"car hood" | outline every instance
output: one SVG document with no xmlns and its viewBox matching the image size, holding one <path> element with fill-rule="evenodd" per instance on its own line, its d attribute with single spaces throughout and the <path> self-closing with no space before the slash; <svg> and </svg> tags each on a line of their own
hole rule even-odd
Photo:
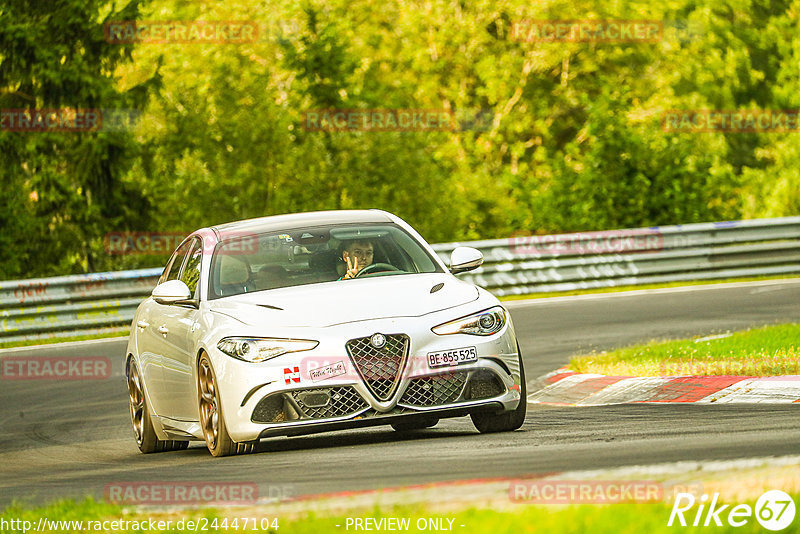
<svg viewBox="0 0 800 534">
<path fill-rule="evenodd" d="M 249 325 L 291 326 L 302 327 L 322 327 L 363 320 L 384 318 L 418 316 L 458 306 L 478 299 L 479 293 L 476 287 L 447 274 L 429 274 L 397 275 L 332 282 L 248 293 L 210 301 L 208 310 L 229 316 Z M 432 292 L 441 283 L 441 288 Z"/>
</svg>

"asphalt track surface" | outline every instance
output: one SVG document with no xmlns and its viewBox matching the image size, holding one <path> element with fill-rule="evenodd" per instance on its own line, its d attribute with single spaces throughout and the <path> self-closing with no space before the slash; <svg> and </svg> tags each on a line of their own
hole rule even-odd
<svg viewBox="0 0 800 534">
<path fill-rule="evenodd" d="M 467 418 L 443 420 L 433 429 L 404 434 L 382 427 L 262 441 L 256 454 L 214 459 L 200 442 L 194 442 L 187 451 L 140 455 L 131 434 L 123 369 L 124 341 L 110 341 L 3 352 L 0 358 L 14 355 L 37 356 L 107 356 L 113 360 L 112 377 L 101 381 L 0 381 L 0 508 L 15 499 L 32 504 L 45 503 L 58 498 L 91 495 L 102 499 L 106 483 L 203 481 L 258 483 L 260 497 L 281 493 L 295 496 L 479 478 L 508 477 L 687 460 L 720 460 L 800 453 L 800 405 L 629 405 L 601 407 L 548 407 L 529 405 L 526 423 L 516 432 L 480 436 Z M 508 302 L 519 337 L 529 380 L 563 365 L 574 352 L 606 349 L 657 338 L 672 338 L 713 333 L 781 322 L 800 321 L 800 279 L 732 287 L 708 286 L 658 292 Z"/>
</svg>

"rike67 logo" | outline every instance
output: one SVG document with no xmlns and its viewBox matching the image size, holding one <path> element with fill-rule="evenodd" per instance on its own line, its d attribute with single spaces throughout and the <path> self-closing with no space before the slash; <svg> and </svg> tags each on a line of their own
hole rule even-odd
<svg viewBox="0 0 800 534">
<path fill-rule="evenodd" d="M 765 529 L 773 531 L 783 530 L 791 524 L 795 516 L 795 504 L 788 494 L 779 490 L 770 490 L 761 495 L 757 501 L 754 508 L 746 504 L 739 504 L 730 508 L 729 504 L 719 505 L 719 493 L 715 493 L 709 503 L 707 494 L 703 494 L 698 500 L 691 493 L 680 493 L 676 496 L 667 525 L 672 526 L 676 524 L 683 526 L 723 526 L 724 522 L 733 527 L 740 527 L 746 525 L 755 515 L 755 520 Z"/>
</svg>

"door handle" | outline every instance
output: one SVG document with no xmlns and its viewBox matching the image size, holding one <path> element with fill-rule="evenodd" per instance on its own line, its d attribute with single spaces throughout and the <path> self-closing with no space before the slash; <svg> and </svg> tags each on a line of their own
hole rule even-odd
<svg viewBox="0 0 800 534">
<path fill-rule="evenodd" d="M 150 325 L 146 321 L 140 320 L 138 321 L 137 322 L 137 327 L 144 329 L 148 327 Z"/>
<path fill-rule="evenodd" d="M 158 328 L 158 332 L 166 336 L 167 335 L 169 331 L 167 327 L 164 325 L 163 325 Z"/>
</svg>

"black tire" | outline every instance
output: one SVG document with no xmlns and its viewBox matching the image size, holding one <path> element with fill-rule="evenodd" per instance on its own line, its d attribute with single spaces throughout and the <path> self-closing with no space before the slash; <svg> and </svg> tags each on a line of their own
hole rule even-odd
<svg viewBox="0 0 800 534">
<path fill-rule="evenodd" d="M 249 453 L 253 451 L 258 441 L 239 442 L 233 441 L 227 431 L 224 416 L 222 411 L 215 373 L 207 354 L 203 353 L 198 362 L 198 371 L 197 382 L 198 400 L 200 411 L 200 422 L 208 449 L 213 456 L 218 457 Z"/>
<path fill-rule="evenodd" d="M 146 454 L 151 453 L 186 449 L 189 441 L 169 440 L 159 440 L 155 432 L 146 398 L 142 381 L 134 357 L 129 357 L 126 367 L 126 376 L 128 388 L 130 413 L 134 436 L 141 452 Z"/>
<path fill-rule="evenodd" d="M 520 402 L 518 406 L 514 411 L 498 413 L 486 412 L 477 412 L 470 415 L 473 423 L 477 430 L 482 433 L 488 433 L 510 431 L 518 430 L 524 422 L 527 408 L 527 392 L 524 368 L 521 353 L 517 344 L 519 357 L 521 389 Z"/>
<path fill-rule="evenodd" d="M 391 426 L 395 431 L 402 432 L 417 430 L 434 427 L 439 421 L 439 419 L 434 417 L 427 418 L 423 418 L 405 422 L 392 423 Z"/>
</svg>

